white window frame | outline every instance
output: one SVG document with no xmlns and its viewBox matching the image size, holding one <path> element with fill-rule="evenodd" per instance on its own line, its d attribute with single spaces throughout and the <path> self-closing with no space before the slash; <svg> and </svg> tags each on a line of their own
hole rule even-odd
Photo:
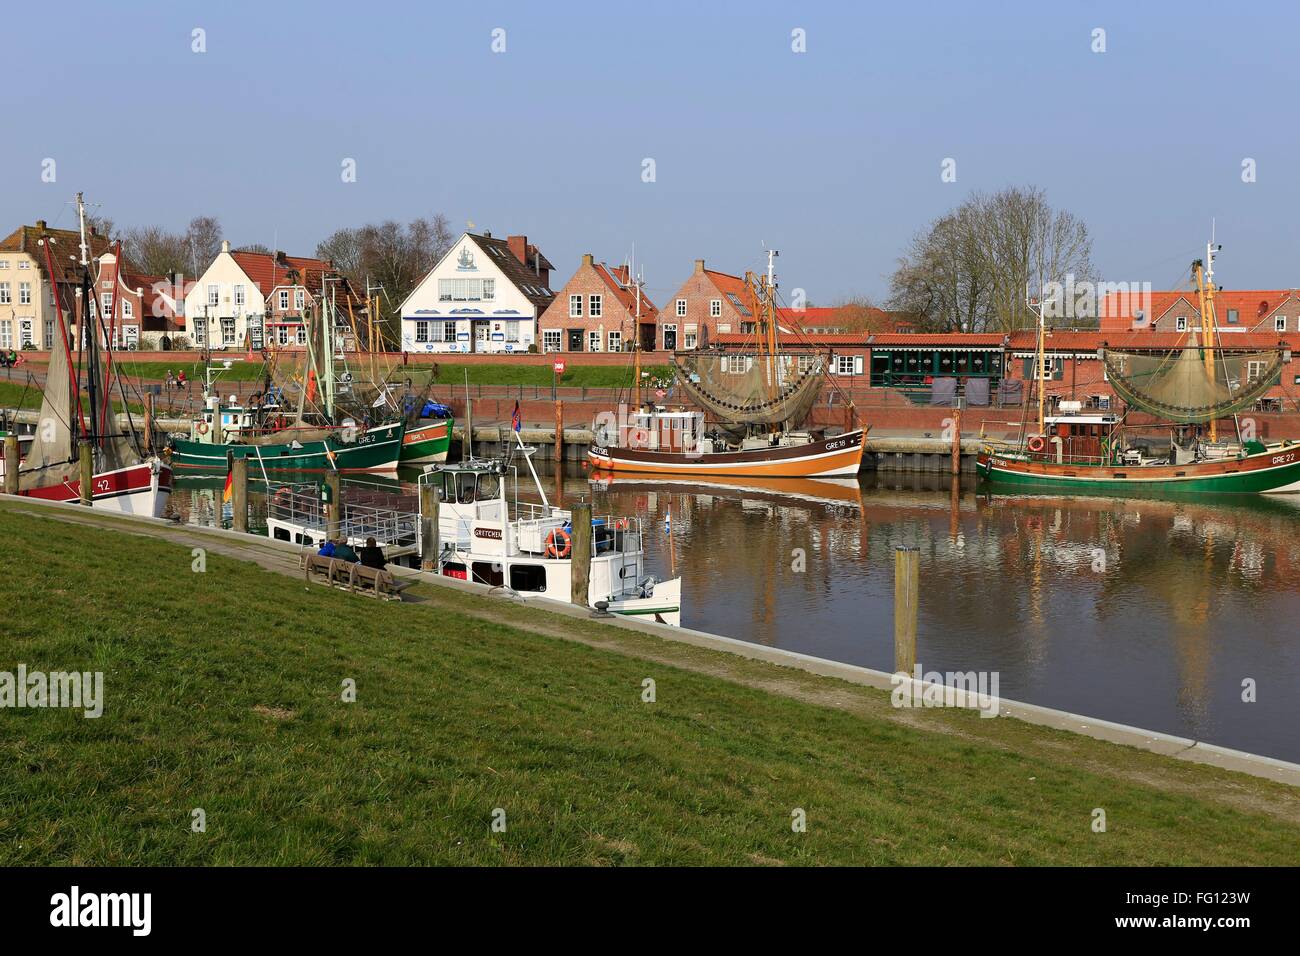
<svg viewBox="0 0 1300 956">
<path fill-rule="evenodd" d="M 543 331 L 543 352 L 561 352 L 563 343 L 563 334 L 562 330 L 556 329 L 547 329 Z"/>
<path fill-rule="evenodd" d="M 710 317 L 717 318 L 722 316 L 722 299 L 712 299 L 710 302 Z"/>
<path fill-rule="evenodd" d="M 687 300 L 683 298 L 676 299 L 676 311 L 675 313 L 677 317 L 685 317 L 687 314 Z"/>
<path fill-rule="evenodd" d="M 431 320 L 416 320 L 414 324 L 414 341 L 418 344 L 424 344 L 430 342 L 430 331 L 432 323 Z"/>
<path fill-rule="evenodd" d="M 289 344 L 289 328 L 285 325 L 281 324 L 276 326 L 276 341 L 279 346 L 286 346 Z"/>
<path fill-rule="evenodd" d="M 301 289 L 295 289 L 294 296 L 295 310 L 299 312 L 303 311 L 305 307 L 305 290 Z"/>
<path fill-rule="evenodd" d="M 1287 329 L 1287 319 L 1285 315 L 1275 316 L 1275 331 L 1280 332 L 1285 332 Z"/>
<path fill-rule="evenodd" d="M 684 333 L 683 340 L 683 347 L 686 349 L 694 349 L 697 347 L 698 333 L 689 331 Z"/>
<path fill-rule="evenodd" d="M 598 330 L 589 330 L 588 335 L 587 350 L 590 352 L 598 352 L 602 351 L 602 333 Z"/>
<path fill-rule="evenodd" d="M 504 329 L 505 341 L 508 343 L 517 343 L 521 342 L 521 320 L 506 320 L 504 323 Z"/>
<path fill-rule="evenodd" d="M 300 324 L 296 326 L 295 334 L 296 338 L 296 344 L 301 346 L 306 344 L 307 341 L 305 325 Z"/>
<path fill-rule="evenodd" d="M 615 330 L 608 332 L 607 338 L 607 351 L 612 352 L 621 352 L 622 348 L 621 331 Z"/>
<path fill-rule="evenodd" d="M 1187 330 L 1187 316 L 1178 316 L 1176 319 L 1176 331 L 1183 332 Z"/>
<path fill-rule="evenodd" d="M 236 284 L 234 287 L 234 302 L 237 307 L 241 307 L 245 305 L 245 286 L 242 284 Z"/>
<path fill-rule="evenodd" d="M 131 301 L 124 299 L 122 300 L 123 310 L 123 317 L 129 319 L 134 317 L 133 305 Z"/>
<path fill-rule="evenodd" d="M 215 307 L 219 305 L 219 286 L 216 284 L 208 284 L 206 288 L 206 305 L 210 307 Z"/>
<path fill-rule="evenodd" d="M 19 285 L 19 299 L 18 304 L 23 305 L 29 305 L 32 303 L 31 286 L 30 282 L 21 282 Z"/>
<path fill-rule="evenodd" d="M 20 270 L 29 270 L 31 267 L 31 261 L 26 259 L 19 259 L 17 267 Z"/>
<path fill-rule="evenodd" d="M 495 301 L 495 278 L 447 277 L 438 279 L 438 300 L 444 302 L 453 302 Z"/>
<path fill-rule="evenodd" d="M 581 294 L 571 294 L 569 297 L 569 317 L 574 318 L 582 317 L 583 313 L 583 298 Z"/>
<path fill-rule="evenodd" d="M 590 317 L 602 317 L 603 313 L 603 298 L 601 294 L 590 294 L 588 304 L 588 313 Z"/>
<path fill-rule="evenodd" d="M 8 349 L 13 347 L 13 334 L 12 321 L 9 319 L 0 319 L 0 348 Z"/>
<path fill-rule="evenodd" d="M 282 312 L 287 312 L 289 308 L 289 290 L 281 289 L 278 294 L 279 310 Z"/>
<path fill-rule="evenodd" d="M 10 282 L 0 282 L 0 304 L 11 304 L 12 298 L 10 286 Z"/>
<path fill-rule="evenodd" d="M 236 344 L 236 322 L 234 317 L 222 317 L 220 320 L 221 339 L 223 344 L 228 346 Z"/>
</svg>

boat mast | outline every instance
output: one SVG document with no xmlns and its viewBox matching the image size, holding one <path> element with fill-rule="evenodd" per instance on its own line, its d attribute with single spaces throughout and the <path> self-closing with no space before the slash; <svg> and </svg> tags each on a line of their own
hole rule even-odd
<svg viewBox="0 0 1300 956">
<path fill-rule="evenodd" d="M 1045 363 L 1045 307 L 1043 303 L 1038 303 L 1038 331 L 1036 355 L 1038 386 L 1038 435 L 1045 435 L 1045 377 L 1044 373 Z M 1031 300 L 1031 305 L 1035 304 Z"/>
<path fill-rule="evenodd" d="M 1208 380 L 1212 383 L 1214 379 L 1214 340 L 1217 323 L 1214 302 L 1216 288 L 1213 279 L 1213 268 L 1214 250 L 1212 241 L 1206 245 L 1206 260 L 1194 260 L 1192 267 L 1197 281 L 1200 304 L 1203 359 Z M 1210 441 L 1217 441 L 1217 420 L 1210 419 Z"/>
<path fill-rule="evenodd" d="M 104 430 L 97 425 L 100 418 L 98 378 L 99 372 L 97 337 L 93 319 L 95 309 L 94 298 L 95 290 L 89 276 L 88 246 L 86 236 L 83 194 L 79 191 L 76 195 L 79 224 L 79 237 L 82 297 L 82 322 L 84 329 L 83 340 L 86 358 L 88 401 L 90 413 L 90 433 L 85 437 L 96 444 L 102 444 L 102 437 L 95 434 Z"/>
</svg>

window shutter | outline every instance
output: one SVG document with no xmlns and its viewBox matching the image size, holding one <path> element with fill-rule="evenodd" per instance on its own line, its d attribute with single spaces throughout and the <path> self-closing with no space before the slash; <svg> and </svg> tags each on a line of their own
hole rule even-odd
<svg viewBox="0 0 1300 956">
<path fill-rule="evenodd" d="M 858 375 L 863 374 L 863 356 L 854 356 L 854 373 Z"/>
<path fill-rule="evenodd" d="M 1063 357 L 1059 357 L 1053 360 L 1053 380 L 1063 380 L 1064 359 Z"/>
</svg>

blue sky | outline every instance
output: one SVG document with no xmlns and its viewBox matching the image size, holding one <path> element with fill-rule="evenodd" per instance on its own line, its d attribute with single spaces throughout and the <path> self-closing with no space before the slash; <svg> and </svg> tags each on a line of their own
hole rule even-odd
<svg viewBox="0 0 1300 956">
<path fill-rule="evenodd" d="M 1207 240 L 1212 216 L 1223 248 L 1216 277 L 1229 289 L 1299 286 L 1300 206 L 1300 62 L 1291 51 L 1300 21 L 1296 3 L 797 3 L 793 2 L 515 3 L 147 2 L 11 5 L 7 73 L 28 78 L 8 91 L 11 122 L 0 157 L 0 229 L 39 219 L 71 223 L 70 197 L 78 189 L 120 225 L 182 226 L 195 214 L 216 214 L 235 243 L 260 242 L 304 255 L 337 226 L 444 212 L 459 231 L 468 220 L 498 235 L 525 233 L 556 263 L 559 285 L 586 251 L 616 263 L 636 249 L 651 296 L 661 303 L 686 278 L 698 256 L 726 272 L 763 267 L 765 242 L 779 249 L 783 292 L 802 287 L 815 305 L 857 294 L 884 298 L 891 269 L 912 235 L 974 191 L 1033 184 L 1088 223 L 1102 277 L 1171 287 Z M 791 30 L 806 30 L 807 53 L 791 52 Z M 956 159 L 957 182 L 941 183 L 941 162 Z M 57 182 L 41 182 L 41 162 L 56 159 Z M 357 182 L 341 182 L 343 159 L 356 159 Z M 191 52 L 193 29 L 206 30 L 206 53 Z M 505 29 L 506 52 L 491 52 L 493 29 Z M 1256 160 L 1256 182 L 1241 182 L 1245 158 Z M 1091 51 L 1097 27 L 1106 30 L 1106 53 Z M 645 158 L 655 160 L 656 182 L 641 181 Z"/>
</svg>

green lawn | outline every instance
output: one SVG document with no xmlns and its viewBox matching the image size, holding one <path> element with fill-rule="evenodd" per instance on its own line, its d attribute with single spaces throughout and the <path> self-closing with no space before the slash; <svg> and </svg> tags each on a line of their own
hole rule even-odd
<svg viewBox="0 0 1300 956">
<path fill-rule="evenodd" d="M 39 408 L 42 402 L 42 389 L 34 385 L 29 386 L 22 383 L 4 380 L 0 380 L 0 407 L 9 408 Z M 132 412 L 143 415 L 142 403 L 133 401 L 128 404 Z M 119 412 L 124 409 L 120 398 L 113 401 L 114 410 Z M 133 394 L 128 387 L 128 395 Z"/>
<path fill-rule="evenodd" d="M 119 362 L 120 366 L 127 376 L 155 381 L 164 381 L 168 370 L 176 374 L 183 370 L 187 378 L 199 389 L 204 385 L 205 367 L 202 361 L 181 361 L 183 353 L 178 353 L 178 362 Z M 260 358 L 250 362 L 241 351 L 224 356 L 218 354 L 213 361 L 218 363 L 227 358 L 232 362 L 231 368 L 222 371 L 219 380 L 236 381 L 257 381 L 263 376 L 263 364 Z"/>
<path fill-rule="evenodd" d="M 1293 864 L 1300 856 L 1297 795 L 1291 788 L 1028 725 L 949 711 L 899 715 L 884 693 L 429 585 L 427 604 L 385 604 L 312 585 L 210 552 L 204 574 L 193 572 L 190 546 L 19 514 L 0 505 L 0 578 L 8 582 L 0 669 L 85 669 L 105 672 L 106 713 L 95 721 L 66 710 L 0 709 L 0 865 L 29 864 L 1076 864 Z M 1095 807 L 1107 810 L 1108 833 L 1090 829 Z M 207 832 L 190 832 L 193 808 L 206 811 Z M 791 832 L 793 809 L 807 811 L 807 833 Z M 657 681 L 657 703 L 641 702 L 644 678 Z M 356 681 L 356 702 L 340 700 L 343 680 Z M 491 831 L 494 809 L 505 810 L 506 832 Z"/>
</svg>

